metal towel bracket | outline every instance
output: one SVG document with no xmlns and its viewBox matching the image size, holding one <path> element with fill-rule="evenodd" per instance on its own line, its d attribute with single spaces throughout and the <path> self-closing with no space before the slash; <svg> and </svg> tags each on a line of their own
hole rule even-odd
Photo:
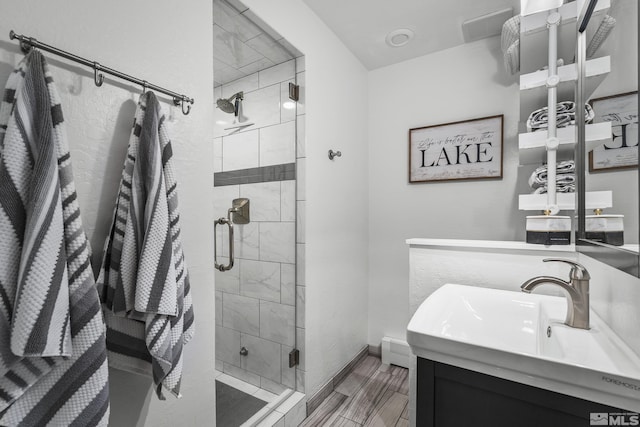
<svg viewBox="0 0 640 427">
<path fill-rule="evenodd" d="M 36 48 L 65 58 L 93 69 L 94 73 L 94 82 L 96 86 L 102 86 L 105 80 L 104 75 L 105 73 L 130 82 L 143 86 L 143 93 L 148 89 L 171 96 L 175 105 L 181 106 L 183 114 L 188 115 L 195 100 L 182 94 L 177 93 L 156 85 L 129 75 L 114 69 L 102 65 L 97 62 L 76 55 L 62 50 L 39 41 L 32 37 L 18 34 L 11 30 L 9 34 L 10 40 L 19 39 L 21 50 L 26 54 L 32 48 Z"/>
</svg>

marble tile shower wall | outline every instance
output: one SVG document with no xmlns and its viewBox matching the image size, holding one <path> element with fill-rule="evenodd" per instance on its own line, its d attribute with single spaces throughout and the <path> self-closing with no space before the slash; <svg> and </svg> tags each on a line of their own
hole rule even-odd
<svg viewBox="0 0 640 427">
<path fill-rule="evenodd" d="M 244 91 L 243 114 L 254 125 L 235 133 L 224 129 L 233 123 L 233 116 L 216 109 L 214 149 L 214 218 L 226 216 L 233 199 L 240 197 L 250 198 L 251 222 L 245 225 L 234 225 L 235 264 L 232 270 L 216 273 L 216 369 L 272 392 L 279 393 L 286 387 L 304 392 L 304 243 L 304 218 L 305 208 L 304 185 L 305 161 L 304 56 L 267 69 L 215 88 L 215 98 L 227 98 L 239 91 Z M 300 99 L 295 109 L 284 108 L 283 104 L 288 100 L 289 82 L 297 82 L 301 88 Z M 219 262 L 227 263 L 229 254 L 228 233 L 218 228 Z M 288 368 L 289 353 L 295 346 L 301 351 L 301 364 L 295 368 Z M 239 354 L 243 346 L 249 351 L 245 357 Z"/>
</svg>

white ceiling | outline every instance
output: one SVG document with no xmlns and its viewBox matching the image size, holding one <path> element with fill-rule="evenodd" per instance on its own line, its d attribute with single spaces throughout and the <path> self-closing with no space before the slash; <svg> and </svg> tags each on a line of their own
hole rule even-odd
<svg viewBox="0 0 640 427">
<path fill-rule="evenodd" d="M 324 0 L 303 0 L 343 42 L 366 67 L 370 70 L 459 45 L 464 43 L 461 26 L 463 22 L 507 8 L 512 7 L 515 15 L 520 12 L 520 0 Z M 416 34 L 413 40 L 405 46 L 393 48 L 384 43 L 388 33 L 399 28 L 408 28 Z"/>
</svg>

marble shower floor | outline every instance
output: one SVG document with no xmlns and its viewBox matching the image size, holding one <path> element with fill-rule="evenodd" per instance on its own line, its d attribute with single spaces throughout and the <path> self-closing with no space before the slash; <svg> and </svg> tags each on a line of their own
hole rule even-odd
<svg viewBox="0 0 640 427">
<path fill-rule="evenodd" d="M 301 425 L 301 427 L 330 426 L 350 427 L 365 426 L 390 427 L 388 426 L 404 427 L 409 425 L 408 416 L 408 402 L 409 382 L 407 369 L 395 366 L 382 365 L 379 358 L 372 356 L 363 358 L 335 389 Z"/>
<path fill-rule="evenodd" d="M 267 402 L 243 392 L 220 381 L 216 381 L 216 425 L 228 427 L 239 427 L 248 420 L 267 404 Z"/>
<path fill-rule="evenodd" d="M 275 400 L 279 396 L 273 393 L 272 393 L 250 384 L 231 376 L 215 370 L 215 380 L 219 381 L 234 388 L 259 399 L 269 403 Z"/>
<path fill-rule="evenodd" d="M 289 390 L 285 390 L 280 396 L 259 388 L 229 375 L 216 371 L 215 374 L 215 380 L 223 383 L 236 389 L 266 402 L 266 406 L 256 413 L 242 426 L 271 427 L 298 426 L 304 418 L 306 411 L 306 396 L 302 393 Z"/>
</svg>

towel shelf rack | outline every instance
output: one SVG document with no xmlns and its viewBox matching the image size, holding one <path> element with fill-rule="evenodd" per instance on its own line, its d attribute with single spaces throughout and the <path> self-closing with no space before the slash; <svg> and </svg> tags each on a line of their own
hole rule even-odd
<svg viewBox="0 0 640 427">
<path fill-rule="evenodd" d="M 20 46 L 25 53 L 32 47 L 40 49 L 54 54 L 94 69 L 94 82 L 97 86 L 101 86 L 104 81 L 104 77 L 103 72 L 124 80 L 137 84 L 143 87 L 143 92 L 148 89 L 171 96 L 175 105 L 180 105 L 184 115 L 189 114 L 191 107 L 194 103 L 194 99 L 182 94 L 177 93 L 140 79 L 131 76 L 111 68 L 102 65 L 96 61 L 92 61 L 59 49 L 41 42 L 32 37 L 17 34 L 11 29 L 9 36 L 11 40 L 16 39 L 20 41 Z"/>
</svg>

